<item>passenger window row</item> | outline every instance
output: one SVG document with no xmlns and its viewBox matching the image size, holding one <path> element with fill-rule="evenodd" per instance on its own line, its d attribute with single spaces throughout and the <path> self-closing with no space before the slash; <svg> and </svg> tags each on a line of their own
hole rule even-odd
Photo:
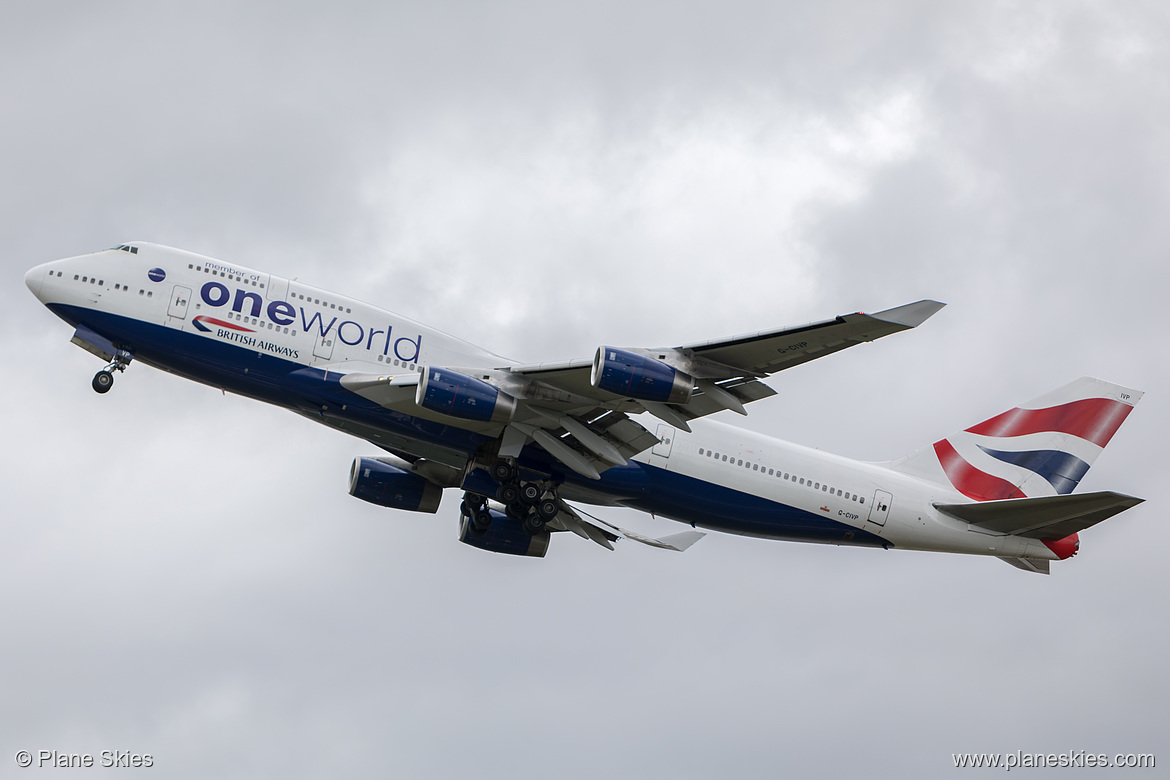
<svg viewBox="0 0 1170 780">
<path fill-rule="evenodd" d="M 351 309 L 339 304 L 331 303 L 297 293 L 293 293 L 291 297 L 324 307 L 327 306 L 332 309 L 335 309 L 347 313 L 351 313 Z"/>
<path fill-rule="evenodd" d="M 863 504 L 865 500 L 863 496 L 836 488 L 820 482 L 776 469 L 752 462 L 722 454 L 703 448 L 698 448 L 699 455 L 713 458 L 733 466 L 746 468 L 756 472 L 760 472 L 804 486 Z"/>
<path fill-rule="evenodd" d="M 104 286 L 104 280 L 96 277 L 90 277 L 86 275 L 74 274 L 73 281 L 79 281 L 83 283 L 95 284 L 100 287 Z M 131 288 L 116 282 L 114 290 L 127 291 Z M 139 289 L 138 294 L 147 297 L 153 297 L 153 293 L 144 289 Z M 57 278 L 63 276 L 62 272 L 59 271 L 55 272 Z M 50 275 L 55 274 L 51 270 Z"/>
<path fill-rule="evenodd" d="M 382 355 L 378 355 L 377 358 L 380 362 L 383 361 L 387 363 L 393 362 L 394 366 L 400 366 L 408 369 L 414 371 L 422 372 L 422 367 L 421 367 L 414 363 L 409 363 L 405 361 L 401 361 L 396 358 L 392 360 L 390 357 Z"/>
<path fill-rule="evenodd" d="M 245 279 L 239 275 L 231 274 L 193 264 L 189 264 L 187 268 L 197 271 L 209 274 L 215 276 L 220 276 L 229 280 L 260 287 L 262 290 L 266 286 L 254 279 Z"/>
</svg>

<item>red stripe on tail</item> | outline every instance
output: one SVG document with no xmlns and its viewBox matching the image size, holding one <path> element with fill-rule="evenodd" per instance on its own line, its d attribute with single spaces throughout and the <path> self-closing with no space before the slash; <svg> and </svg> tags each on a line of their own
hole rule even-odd
<svg viewBox="0 0 1170 780">
<path fill-rule="evenodd" d="M 944 439 L 934 444 L 934 449 L 941 465 L 952 485 L 964 495 L 978 501 L 995 500 L 1026 497 L 1018 488 L 1007 481 L 979 470 L 964 459 L 954 448 L 949 441 Z"/>
<path fill-rule="evenodd" d="M 1013 409 L 968 429 L 969 433 L 997 437 L 1011 437 L 1043 432 L 1054 432 L 1070 434 L 1104 447 L 1124 421 L 1134 407 L 1116 400 L 1101 398 L 1092 398 L 1072 402 L 1054 407 L 1035 410 Z"/>
</svg>

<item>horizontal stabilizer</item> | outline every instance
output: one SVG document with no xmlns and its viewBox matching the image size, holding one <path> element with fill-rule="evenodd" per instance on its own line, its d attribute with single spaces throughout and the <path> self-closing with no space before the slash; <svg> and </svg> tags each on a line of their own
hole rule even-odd
<svg viewBox="0 0 1170 780">
<path fill-rule="evenodd" d="M 1109 491 L 1103 492 L 1012 499 L 959 504 L 934 503 L 937 509 L 961 520 L 989 531 L 1051 541 L 1059 540 L 1092 526 L 1145 500 Z"/>
</svg>

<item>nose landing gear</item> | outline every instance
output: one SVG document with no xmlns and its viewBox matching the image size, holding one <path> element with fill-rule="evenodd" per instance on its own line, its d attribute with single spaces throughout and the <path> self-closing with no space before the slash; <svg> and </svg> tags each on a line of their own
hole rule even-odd
<svg viewBox="0 0 1170 780">
<path fill-rule="evenodd" d="M 92 386 L 95 391 L 102 394 L 106 393 L 112 388 L 114 380 L 113 373 L 106 368 L 96 374 L 92 381 Z"/>
<path fill-rule="evenodd" d="M 118 348 L 111 362 L 94 376 L 92 383 L 93 389 L 101 395 L 107 392 L 113 387 L 115 371 L 121 372 L 125 370 L 133 358 L 133 353 L 127 349 Z"/>
</svg>

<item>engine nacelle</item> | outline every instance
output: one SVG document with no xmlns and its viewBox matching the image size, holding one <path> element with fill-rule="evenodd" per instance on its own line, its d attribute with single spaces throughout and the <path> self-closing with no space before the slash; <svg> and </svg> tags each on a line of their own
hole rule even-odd
<svg viewBox="0 0 1170 780">
<path fill-rule="evenodd" d="M 351 470 L 349 492 L 354 497 L 381 506 L 412 511 L 434 513 L 438 510 L 443 489 L 418 475 L 374 458 L 362 457 L 354 460 Z"/>
<path fill-rule="evenodd" d="M 672 404 L 685 404 L 690 401 L 694 387 L 693 377 L 664 362 L 639 354 L 611 347 L 600 347 L 595 356 L 590 379 L 592 386 L 619 395 L 637 399 Z"/>
<path fill-rule="evenodd" d="M 517 404 L 516 399 L 488 383 L 446 368 L 427 367 L 420 377 L 416 394 L 416 403 L 422 408 L 452 417 L 483 422 L 508 422 L 514 416 Z"/>
<path fill-rule="evenodd" d="M 511 519 L 503 513 L 493 509 L 488 509 L 493 518 L 491 525 L 482 533 L 476 533 L 469 518 L 465 516 L 461 518 L 459 540 L 474 547 L 493 552 L 522 556 L 537 557 L 544 557 L 548 548 L 550 533 L 546 530 L 536 534 L 529 534 L 524 530 L 520 521 Z"/>
</svg>

